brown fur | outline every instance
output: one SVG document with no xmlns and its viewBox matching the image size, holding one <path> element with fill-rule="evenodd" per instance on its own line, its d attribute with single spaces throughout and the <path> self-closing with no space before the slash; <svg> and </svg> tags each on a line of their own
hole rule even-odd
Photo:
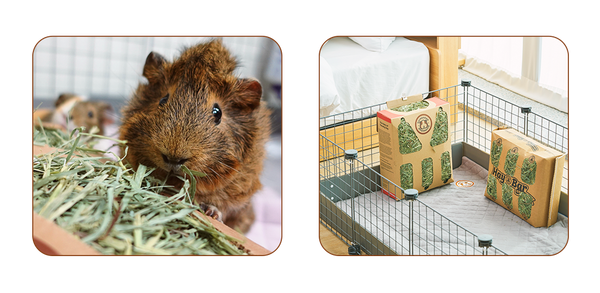
<svg viewBox="0 0 600 293">
<path fill-rule="evenodd" d="M 154 52 L 148 55 L 143 72 L 149 83 L 139 85 L 128 105 L 123 110 L 123 121 L 120 132 L 121 138 L 128 141 L 127 161 L 136 169 L 140 164 L 157 168 L 152 175 L 162 178 L 171 174 L 181 175 L 180 162 L 192 170 L 203 172 L 208 176 L 198 178 L 195 202 L 216 206 L 222 213 L 224 223 L 243 232 L 247 231 L 254 220 L 254 216 L 250 202 L 251 196 L 261 188 L 260 175 L 265 155 L 264 145 L 269 135 L 269 111 L 261 102 L 262 89 L 258 81 L 236 78 L 232 73 L 238 64 L 219 40 L 203 43 L 184 50 L 179 58 L 170 63 Z M 215 102 L 220 106 L 222 117 L 218 125 L 211 111 Z M 171 176 L 167 183 L 183 186 L 181 181 Z M 160 101 L 168 94 L 168 100 L 161 105 Z"/>
<path fill-rule="evenodd" d="M 76 103 L 70 111 L 69 121 L 70 120 L 73 128 L 83 126 L 88 133 L 94 126 L 98 127 L 98 135 L 105 135 L 105 125 L 113 123 L 113 118 L 111 117 L 114 113 L 111 106 L 107 103 L 99 101 L 82 101 Z"/>
</svg>

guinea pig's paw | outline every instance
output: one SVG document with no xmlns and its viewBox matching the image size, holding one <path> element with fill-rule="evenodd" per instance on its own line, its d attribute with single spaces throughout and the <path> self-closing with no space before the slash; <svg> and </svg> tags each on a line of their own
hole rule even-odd
<svg viewBox="0 0 600 293">
<path fill-rule="evenodd" d="M 208 204 L 202 203 L 201 202 L 200 207 L 204 212 L 207 216 L 211 217 L 221 222 L 223 222 L 223 218 L 222 213 L 216 206 Z"/>
</svg>

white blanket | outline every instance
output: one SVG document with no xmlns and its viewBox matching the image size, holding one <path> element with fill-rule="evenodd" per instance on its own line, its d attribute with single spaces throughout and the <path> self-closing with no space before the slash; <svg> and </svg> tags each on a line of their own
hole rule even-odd
<svg viewBox="0 0 600 293">
<path fill-rule="evenodd" d="M 419 194 L 419 200 L 462 227 L 477 235 L 488 234 L 493 236 L 493 246 L 510 255 L 550 255 L 558 253 L 565 247 L 568 236 L 568 218 L 560 214 L 557 223 L 548 228 L 535 228 L 509 211 L 485 197 L 484 192 L 486 186 L 487 170 L 463 156 L 462 165 L 453 171 L 454 181 L 469 180 L 475 184 L 471 187 L 459 187 L 453 183 Z M 378 191 L 355 198 L 355 212 L 359 223 L 390 247 L 400 253 L 406 253 L 408 224 L 406 201 L 395 201 Z M 434 219 L 434 215 L 421 210 L 421 216 L 415 216 L 416 223 L 413 228 L 416 232 L 415 241 L 417 247 L 426 241 L 439 243 L 429 247 L 427 251 L 415 249 L 419 254 L 478 254 L 468 246 L 477 246 L 476 241 L 463 235 L 454 228 L 447 234 L 428 230 L 434 226 L 431 221 L 441 221 L 441 219 Z M 336 204 L 350 215 L 350 199 Z M 396 210 L 404 212 L 398 216 Z M 461 241 L 466 238 L 467 245 Z"/>
<path fill-rule="evenodd" d="M 374 105 L 406 96 L 429 92 L 429 53 L 427 47 L 421 43 L 398 37 L 382 52 L 369 51 L 347 37 L 337 37 L 331 39 L 322 47 L 320 56 L 325 60 L 324 64 L 330 66 L 333 81 L 339 97 L 339 106 L 325 105 L 321 104 L 321 108 L 329 107 L 334 109 L 328 114 L 336 114 Z M 330 89 L 331 85 L 321 84 L 322 89 Z M 328 80 L 329 77 L 321 76 L 321 81 Z M 322 99 L 332 103 L 338 100 L 328 99 Z"/>
</svg>

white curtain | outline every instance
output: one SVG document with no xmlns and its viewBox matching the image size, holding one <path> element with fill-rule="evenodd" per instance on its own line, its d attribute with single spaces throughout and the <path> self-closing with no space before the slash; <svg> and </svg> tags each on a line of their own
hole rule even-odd
<svg viewBox="0 0 600 293">
<path fill-rule="evenodd" d="M 534 100 L 564 112 L 568 112 L 568 59 L 565 45 L 558 39 L 551 37 L 462 37 L 460 53 L 466 58 L 464 69 L 501 86 Z"/>
<path fill-rule="evenodd" d="M 566 47 L 559 39 L 546 37 L 542 38 L 541 57 L 541 69 L 539 82 L 541 86 L 548 88 L 566 97 L 568 90 L 568 56 Z"/>
</svg>

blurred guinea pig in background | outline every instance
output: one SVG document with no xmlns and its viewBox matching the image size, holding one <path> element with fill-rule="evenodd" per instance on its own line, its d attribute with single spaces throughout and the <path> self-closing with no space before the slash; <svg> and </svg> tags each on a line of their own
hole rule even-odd
<svg viewBox="0 0 600 293">
<path fill-rule="evenodd" d="M 87 101 L 84 97 L 69 93 L 64 93 L 59 96 L 55 103 L 55 109 L 50 111 L 44 110 L 34 112 L 34 119 L 37 120 L 37 116 L 42 122 L 49 123 L 54 127 L 62 129 L 70 133 L 75 129 L 79 127 L 84 127 L 86 133 L 91 132 L 100 135 L 114 138 L 118 137 L 118 127 L 115 123 L 116 119 L 116 115 L 111 105 L 102 101 Z M 119 156 L 119 147 L 113 147 L 114 142 L 108 139 L 97 139 L 94 145 L 95 149 L 113 152 Z"/>
<path fill-rule="evenodd" d="M 115 114 L 111 105 L 105 102 L 93 101 L 86 101 L 86 97 L 67 93 L 59 96 L 54 105 L 56 107 L 54 110 L 42 109 L 34 112 L 34 123 L 37 123 L 38 116 L 42 122 L 51 123 L 56 128 L 60 128 L 69 132 L 78 127 L 85 126 L 85 131 L 89 132 L 94 126 L 98 127 L 98 135 L 106 135 L 106 128 L 115 123 Z"/>
<path fill-rule="evenodd" d="M 106 127 L 115 123 L 113 108 L 108 103 L 99 101 L 81 101 L 74 104 L 69 114 L 67 121 L 67 129 L 69 132 L 79 127 L 85 127 L 85 131 L 88 132 L 92 131 L 93 127 L 97 127 L 98 129 L 97 135 L 106 135 Z"/>
</svg>

